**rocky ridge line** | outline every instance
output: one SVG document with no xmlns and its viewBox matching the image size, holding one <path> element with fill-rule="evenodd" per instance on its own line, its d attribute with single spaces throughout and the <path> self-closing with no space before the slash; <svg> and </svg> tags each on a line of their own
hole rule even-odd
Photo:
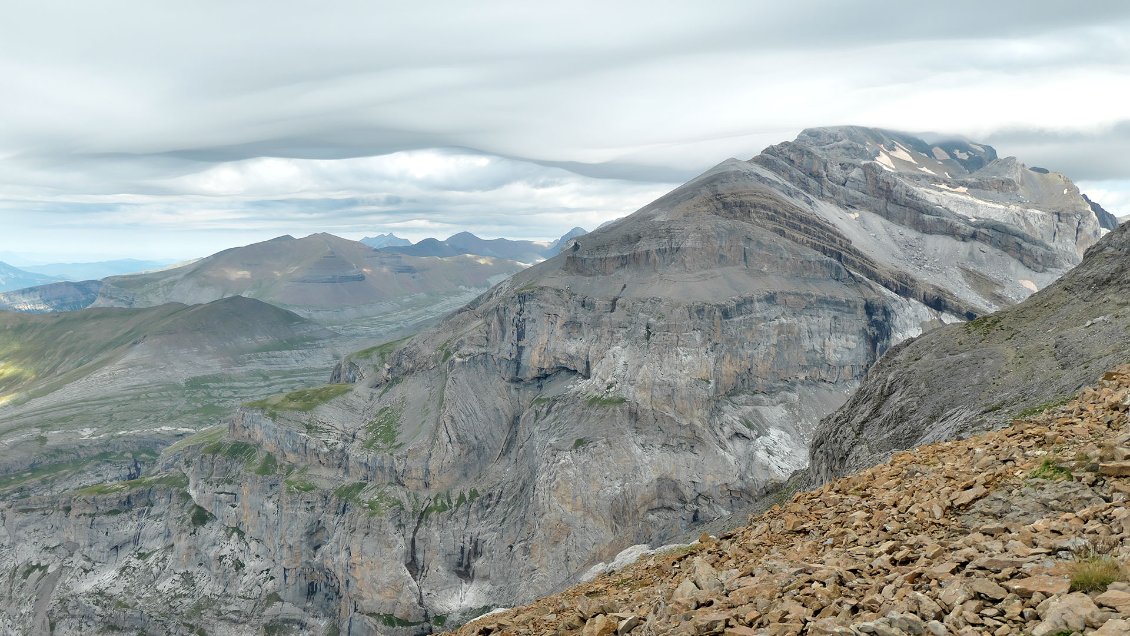
<svg viewBox="0 0 1130 636">
<path fill-rule="evenodd" d="M 1088 592 L 1072 591 L 1071 572 L 1080 563 L 1112 559 L 1125 567 L 1130 545 L 1130 364 L 1105 374 L 1097 385 L 1082 392 L 1074 401 L 1001 430 L 958 441 L 941 442 L 896 454 L 890 462 L 794 496 L 740 528 L 716 538 L 704 536 L 699 544 L 660 554 L 528 606 L 490 615 L 462 627 L 457 634 L 717 634 L 732 636 L 774 635 L 1029 634 L 1040 636 L 1079 633 L 1106 636 L 1130 633 L 1130 585 L 1118 581 Z"/>
</svg>

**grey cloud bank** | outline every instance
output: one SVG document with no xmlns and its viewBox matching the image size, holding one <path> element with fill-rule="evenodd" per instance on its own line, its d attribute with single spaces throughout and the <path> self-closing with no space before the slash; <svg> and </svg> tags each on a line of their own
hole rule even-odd
<svg viewBox="0 0 1130 636">
<path fill-rule="evenodd" d="M 386 230 L 416 238 L 467 229 L 488 236 L 547 238 L 631 212 L 673 185 L 730 156 L 747 157 L 810 126 L 848 123 L 961 135 L 994 144 L 1003 153 L 1068 174 L 1116 214 L 1130 214 L 1130 113 L 1130 6 L 1125 3 L 952 2 L 930 7 L 884 3 L 565 3 L 425 3 L 169 2 L 52 3 L 15 1 L 0 6 L 0 73 L 7 87 L 0 108 L 0 251 L 72 257 L 189 257 L 280 234 L 329 231 L 356 238 Z"/>
</svg>

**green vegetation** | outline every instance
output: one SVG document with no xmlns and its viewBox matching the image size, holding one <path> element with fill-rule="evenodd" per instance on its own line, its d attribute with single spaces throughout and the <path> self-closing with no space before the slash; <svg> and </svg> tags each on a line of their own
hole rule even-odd
<svg viewBox="0 0 1130 636">
<path fill-rule="evenodd" d="M 179 490 L 186 490 L 189 484 L 188 477 L 182 472 L 178 471 L 171 474 L 146 477 L 131 480 L 93 485 L 77 490 L 76 494 L 86 496 L 111 494 L 141 488 L 164 487 Z"/>
<path fill-rule="evenodd" d="M 1069 481 L 1073 478 L 1070 470 L 1061 466 L 1056 458 L 1052 457 L 1048 457 L 1043 460 L 1040 466 L 1033 470 L 1029 476 L 1034 479 L 1044 479 L 1056 481 L 1060 480 L 1065 481 Z"/>
<path fill-rule="evenodd" d="M 575 450 L 581 448 L 591 442 L 586 438 L 577 438 L 574 442 L 572 448 Z"/>
<path fill-rule="evenodd" d="M 1105 591 L 1110 584 L 1119 581 L 1125 580 L 1125 573 L 1120 563 L 1108 555 L 1091 555 L 1077 559 L 1072 568 L 1072 575 L 1070 581 L 1070 591 L 1088 593 Z"/>
<path fill-rule="evenodd" d="M 156 450 L 143 448 L 134 451 L 112 452 L 99 453 L 91 456 L 57 463 L 46 463 L 26 471 L 0 477 L 0 492 L 17 488 L 29 484 L 37 484 L 70 476 L 80 471 L 90 464 L 103 463 L 115 463 L 123 465 L 133 463 L 149 463 L 159 455 Z"/>
<path fill-rule="evenodd" d="M 37 572 L 46 572 L 48 569 L 48 565 L 44 564 L 30 564 L 24 568 L 21 574 L 22 580 L 26 580 Z"/>
<path fill-rule="evenodd" d="M 346 384 L 330 384 L 319 387 L 298 390 L 279 396 L 275 396 L 248 403 L 247 406 L 264 410 L 272 417 L 276 417 L 279 411 L 289 411 L 309 412 L 315 408 L 347 393 L 352 389 L 352 385 Z"/>
<path fill-rule="evenodd" d="M 366 449 L 384 452 L 390 452 L 401 447 L 397 442 L 403 409 L 402 407 L 385 406 L 380 409 L 369 423 L 365 426 L 366 440 L 363 445 Z"/>
<path fill-rule="evenodd" d="M 283 602 L 281 596 L 276 592 L 270 592 L 265 598 L 265 602 L 267 609 L 274 605 Z"/>
<path fill-rule="evenodd" d="M 1044 403 L 1021 410 L 1015 417 L 1015 419 L 1024 419 L 1033 417 L 1042 413 L 1050 409 L 1062 406 L 1074 399 L 1074 395 L 1069 395 Z"/>
<path fill-rule="evenodd" d="M 195 527 L 201 527 L 205 525 L 215 518 L 210 512 L 198 505 L 194 504 L 190 516 L 191 523 Z"/>
<path fill-rule="evenodd" d="M 204 444 L 212 444 L 222 440 L 227 431 L 227 427 L 223 425 L 219 425 L 203 429 L 192 435 L 176 442 L 165 449 L 163 454 L 171 454 L 189 447 Z"/>
<path fill-rule="evenodd" d="M 290 492 L 299 493 L 304 493 L 311 492 L 317 489 L 317 486 L 311 481 L 300 474 L 287 478 L 285 482 L 286 489 Z"/>
<path fill-rule="evenodd" d="M 356 482 L 351 484 L 341 486 L 334 490 L 334 495 L 338 498 L 347 501 L 357 501 L 359 494 L 369 485 L 364 482 Z"/>
<path fill-rule="evenodd" d="M 374 361 L 378 365 L 383 365 L 389 355 L 398 349 L 409 338 L 404 338 L 388 342 L 355 352 L 351 357 L 355 359 L 369 359 Z"/>
<path fill-rule="evenodd" d="M 415 622 L 406 620 L 399 618 L 392 614 L 382 614 L 366 613 L 370 617 L 378 620 L 384 625 L 391 628 L 404 627 L 412 627 L 424 624 L 421 622 Z"/>
<path fill-rule="evenodd" d="M 964 327 L 967 333 L 978 333 L 983 337 L 987 336 L 990 332 L 998 327 L 1003 319 L 1000 315 L 993 314 L 979 317 L 969 322 L 965 323 Z"/>
<path fill-rule="evenodd" d="M 440 614 L 432 617 L 431 622 L 434 625 L 441 628 L 445 626 L 447 621 L 447 616 Z"/>
<path fill-rule="evenodd" d="M 206 454 L 220 455 L 236 461 L 241 461 L 246 464 L 254 460 L 258 455 L 258 448 L 251 443 L 238 441 L 227 442 L 219 441 L 202 448 L 202 452 Z"/>
<path fill-rule="evenodd" d="M 604 406 L 604 407 L 620 405 L 626 402 L 626 398 L 619 396 L 595 396 L 587 399 L 586 402 L 589 406 Z"/>
<path fill-rule="evenodd" d="M 278 464 L 276 459 L 272 453 L 266 452 L 261 461 L 254 471 L 256 475 L 264 476 L 277 474 L 278 468 Z"/>
<path fill-rule="evenodd" d="M 403 504 L 397 499 L 385 491 L 383 487 L 378 487 L 373 496 L 363 502 L 361 505 L 366 509 L 367 513 L 373 516 L 382 516 L 390 509 L 394 507 L 399 508 L 403 508 Z"/>
</svg>

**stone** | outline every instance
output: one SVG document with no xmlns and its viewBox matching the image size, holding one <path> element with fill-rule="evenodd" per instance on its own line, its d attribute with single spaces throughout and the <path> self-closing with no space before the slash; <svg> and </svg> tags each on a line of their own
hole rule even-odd
<svg viewBox="0 0 1130 636">
<path fill-rule="evenodd" d="M 1003 584 L 1007 589 L 1025 598 L 1030 597 L 1037 593 L 1045 595 L 1062 595 L 1068 592 L 1070 584 L 1067 578 L 1048 575 L 1034 575 L 1023 579 L 1007 581 Z"/>
<path fill-rule="evenodd" d="M 631 631 L 635 629 L 643 623 L 643 619 L 638 616 L 632 615 L 620 621 L 617 626 L 617 636 L 623 636 L 630 633 Z"/>
<path fill-rule="evenodd" d="M 1130 461 L 1118 461 L 1114 462 L 1099 463 L 1099 473 L 1106 476 L 1121 477 L 1130 477 Z"/>
<path fill-rule="evenodd" d="M 1098 629 L 1090 633 L 1089 636 L 1125 636 L 1130 634 L 1130 620 L 1124 619 L 1113 619 L 1107 621 Z"/>
<path fill-rule="evenodd" d="M 585 623 L 580 636 L 611 636 L 617 632 L 617 623 L 612 617 L 602 614 L 591 618 Z"/>
<path fill-rule="evenodd" d="M 1111 589 L 1109 589 L 1093 599 L 1098 605 L 1115 609 L 1125 615 L 1130 616 L 1130 593 L 1123 591 Z"/>
<path fill-rule="evenodd" d="M 1048 599 L 1047 605 L 1043 610 L 1039 609 L 1042 622 L 1032 630 L 1032 636 L 1052 636 L 1064 631 L 1076 631 L 1081 632 L 1088 626 L 1096 627 L 1101 624 L 1100 619 L 1101 614 L 1099 609 L 1087 594 L 1077 592 L 1061 596 L 1055 596 Z"/>
<path fill-rule="evenodd" d="M 1007 590 L 991 580 L 983 578 L 974 578 L 968 584 L 971 590 L 981 595 L 994 601 L 999 601 L 1005 598 L 1009 594 Z"/>
</svg>

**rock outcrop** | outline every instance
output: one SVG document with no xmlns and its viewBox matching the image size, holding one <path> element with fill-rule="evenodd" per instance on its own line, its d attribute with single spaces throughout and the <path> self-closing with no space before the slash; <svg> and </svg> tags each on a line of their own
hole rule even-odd
<svg viewBox="0 0 1130 636">
<path fill-rule="evenodd" d="M 733 636 L 771 634 L 870 635 L 1031 634 L 1040 636 L 1073 633 L 1107 636 L 1130 633 L 1130 587 L 1126 565 L 1130 552 L 1130 365 L 1109 372 L 1072 402 L 1003 430 L 956 442 L 941 442 L 896 454 L 889 462 L 795 495 L 737 529 L 655 555 L 554 596 L 476 620 L 455 632 L 467 636 L 502 634 L 718 634 Z"/>
<path fill-rule="evenodd" d="M 813 130 L 750 161 L 729 160 L 632 215 L 572 241 L 560 255 L 515 275 L 433 327 L 406 341 L 373 348 L 342 361 L 334 379 L 359 382 L 293 393 L 237 413 L 223 435 L 210 431 L 176 445 L 149 476 L 60 499 L 34 499 L 3 509 L 9 534 L 0 544 L 0 566 L 14 572 L 37 563 L 63 568 L 43 597 L 43 612 L 70 634 L 101 623 L 172 632 L 190 623 L 211 633 L 235 633 L 247 626 L 313 632 L 423 634 L 495 606 L 525 601 L 555 590 L 636 543 L 658 545 L 750 504 L 806 463 L 809 437 L 820 418 L 840 406 L 871 365 L 891 346 L 934 326 L 972 318 L 1021 299 L 1062 275 L 1103 232 L 1095 213 L 1064 177 L 1029 170 L 974 144 L 928 145 L 893 133 L 862 129 Z M 164 555 L 146 564 L 133 560 L 138 553 Z M 26 608 L 15 613 L 22 619 L 40 616 Z M 74 542 L 59 550 L 60 532 Z"/>
<path fill-rule="evenodd" d="M 891 350 L 869 373 L 863 385 L 841 409 L 821 423 L 812 441 L 810 473 L 814 484 L 851 473 L 885 459 L 891 452 L 1000 427 L 1025 410 L 1035 410 L 1073 394 L 1098 371 L 1130 359 L 1130 225 L 1121 225 L 1088 250 L 1082 263 L 1056 282 L 1017 305 L 960 325 L 952 325 L 926 334 Z"/>
</svg>

